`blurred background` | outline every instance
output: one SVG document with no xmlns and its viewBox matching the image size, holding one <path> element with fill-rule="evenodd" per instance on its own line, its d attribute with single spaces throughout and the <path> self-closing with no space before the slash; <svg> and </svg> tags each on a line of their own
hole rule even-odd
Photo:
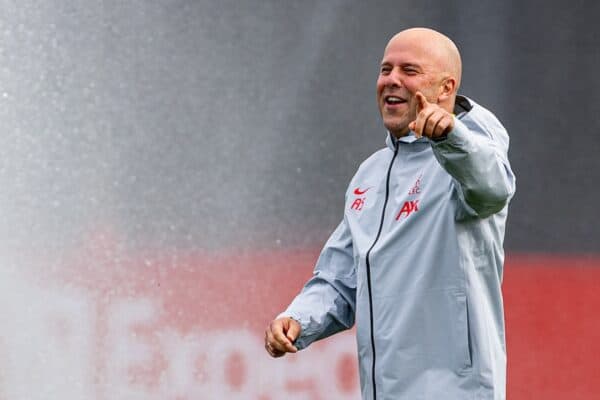
<svg viewBox="0 0 600 400">
<path fill-rule="evenodd" d="M 375 104 L 375 83 L 384 46 L 394 33 L 412 26 L 428 26 L 451 36 L 461 50 L 464 68 L 461 92 L 494 112 L 511 134 L 510 160 L 517 177 L 517 193 L 511 204 L 505 246 L 507 257 L 504 286 L 509 359 L 508 392 L 509 399 L 594 399 L 600 391 L 600 372 L 594 358 L 600 351 L 598 309 L 600 305 L 600 139 L 600 81 L 597 75 L 600 64 L 600 3 L 591 1 L 493 2 L 469 0 L 456 5 L 441 1 L 209 1 L 85 0 L 76 2 L 0 0 L 0 391 L 0 399 L 276 399 L 359 399 L 353 333 L 340 334 L 297 355 L 278 360 L 268 358 L 261 345 L 265 325 L 288 304 L 310 274 L 321 246 L 342 217 L 345 188 L 361 161 L 384 145 L 385 133 Z"/>
</svg>

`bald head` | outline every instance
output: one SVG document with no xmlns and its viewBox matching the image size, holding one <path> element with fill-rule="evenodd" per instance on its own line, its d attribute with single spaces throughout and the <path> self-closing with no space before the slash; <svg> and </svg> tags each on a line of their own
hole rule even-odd
<svg viewBox="0 0 600 400">
<path fill-rule="evenodd" d="M 409 123 L 415 120 L 418 106 L 416 94 L 420 92 L 426 98 L 429 103 L 434 103 L 449 113 L 453 112 L 456 96 L 461 78 L 461 59 L 456 45 L 446 36 L 433 30 L 425 28 L 413 28 L 398 33 L 387 43 L 382 60 L 380 72 L 377 82 L 377 100 L 384 124 L 391 133 L 398 137 L 409 133 Z"/>
<path fill-rule="evenodd" d="M 441 33 L 431 29 L 418 27 L 408 29 L 400 32 L 393 36 L 386 47 L 386 49 L 394 43 L 403 42 L 409 42 L 420 49 L 431 61 L 433 68 L 437 68 L 440 73 L 456 78 L 456 91 L 460 85 L 462 70 L 462 64 L 460 54 L 458 49 L 454 42 L 449 38 Z"/>
</svg>

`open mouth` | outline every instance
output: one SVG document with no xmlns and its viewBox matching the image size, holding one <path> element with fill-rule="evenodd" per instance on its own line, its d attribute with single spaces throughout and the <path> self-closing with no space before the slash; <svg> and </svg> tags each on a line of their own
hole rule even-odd
<svg viewBox="0 0 600 400">
<path fill-rule="evenodd" d="M 400 97 L 394 96 L 386 96 L 384 99 L 385 103 L 388 105 L 397 105 L 402 104 L 407 102 L 407 100 Z"/>
</svg>

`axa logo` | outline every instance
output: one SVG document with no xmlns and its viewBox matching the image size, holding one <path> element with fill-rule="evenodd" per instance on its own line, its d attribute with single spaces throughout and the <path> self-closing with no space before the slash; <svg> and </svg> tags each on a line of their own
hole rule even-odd
<svg viewBox="0 0 600 400">
<path fill-rule="evenodd" d="M 405 219 L 409 217 L 413 212 L 418 212 L 419 210 L 419 200 L 415 200 L 413 201 L 405 201 L 402 207 L 397 215 L 395 219 L 400 220 L 401 218 Z"/>
<path fill-rule="evenodd" d="M 365 203 L 366 197 L 357 197 L 353 202 L 350 207 L 350 209 L 357 211 L 361 211 Z M 361 190 L 361 189 L 362 188 L 358 187 L 354 189 L 353 193 L 357 196 L 363 196 L 370 188 L 370 187 Z"/>
</svg>

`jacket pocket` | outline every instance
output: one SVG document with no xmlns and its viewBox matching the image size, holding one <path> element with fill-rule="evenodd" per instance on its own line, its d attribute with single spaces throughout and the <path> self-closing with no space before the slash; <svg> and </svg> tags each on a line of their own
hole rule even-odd
<svg viewBox="0 0 600 400">
<path fill-rule="evenodd" d="M 456 350 L 457 362 L 460 370 L 469 370 L 472 366 L 472 361 L 469 322 L 467 299 L 465 293 L 455 293 L 454 295 L 456 308 L 455 312 L 456 318 L 455 329 L 455 335 L 454 340 L 456 344 Z"/>
</svg>

